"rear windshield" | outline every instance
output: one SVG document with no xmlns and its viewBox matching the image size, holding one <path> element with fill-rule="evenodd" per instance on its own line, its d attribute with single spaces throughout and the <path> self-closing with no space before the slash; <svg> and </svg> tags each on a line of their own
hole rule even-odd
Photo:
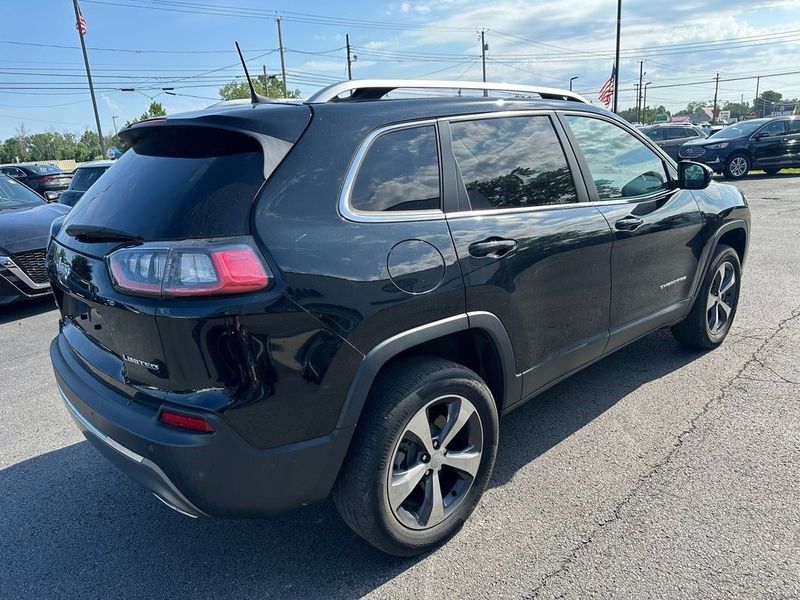
<svg viewBox="0 0 800 600">
<path fill-rule="evenodd" d="M 85 191 L 89 189 L 93 183 L 99 179 L 102 174 L 106 171 L 108 167 L 83 167 L 76 170 L 70 184 L 69 189 L 77 191 Z"/>
<path fill-rule="evenodd" d="M 264 164 L 261 147 L 256 140 L 246 135 L 213 128 L 189 126 L 157 126 L 137 133 L 138 140 L 84 196 L 68 216 L 68 223 L 109 228 L 149 240 L 157 240 L 231 236 L 249 233 L 249 213 L 256 194 L 263 182 Z"/>
<path fill-rule="evenodd" d="M 27 165 L 25 168 L 33 172 L 33 173 L 41 175 L 46 174 L 61 173 L 61 169 L 54 165 Z"/>
</svg>

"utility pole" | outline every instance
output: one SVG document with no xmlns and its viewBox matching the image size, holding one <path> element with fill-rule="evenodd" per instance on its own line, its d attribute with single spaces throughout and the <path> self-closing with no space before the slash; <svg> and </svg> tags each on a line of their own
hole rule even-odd
<svg viewBox="0 0 800 600">
<path fill-rule="evenodd" d="M 80 11 L 78 7 L 77 0 L 73 0 L 73 4 L 76 21 L 76 27 L 78 27 L 80 42 L 82 50 L 89 87 L 94 112 L 102 157 L 105 158 L 105 147 L 96 100 L 86 47 L 84 40 L 84 36 L 79 26 L 81 19 Z"/>
<path fill-rule="evenodd" d="M 717 116 L 718 112 L 717 105 L 718 95 L 719 73 L 717 73 L 715 79 L 715 90 L 713 106 L 712 111 L 712 120 L 711 125 L 716 125 Z"/>
<path fill-rule="evenodd" d="M 621 25 L 622 0 L 618 0 L 617 7 L 617 19 L 616 40 L 615 61 L 614 65 L 613 98 L 613 112 L 617 114 L 618 108 L 619 73 L 620 67 L 620 47 Z"/>
<path fill-rule="evenodd" d="M 118 118 L 118 115 L 112 115 L 112 119 L 113 125 L 114 134 L 116 135 L 118 134 L 118 130 L 116 124 L 116 118 Z"/>
<path fill-rule="evenodd" d="M 284 48 L 282 42 L 281 22 L 280 18 L 276 16 L 277 32 L 278 36 L 279 48 L 281 67 L 283 87 L 283 94 L 284 98 L 288 98 L 288 91 L 286 77 L 286 73 L 284 55 Z"/>
<path fill-rule="evenodd" d="M 352 80 L 352 75 L 351 66 L 352 62 L 351 57 L 351 48 L 349 38 L 349 34 L 346 34 L 346 46 L 347 62 L 347 66 L 348 80 Z"/>
<path fill-rule="evenodd" d="M 269 96 L 268 79 L 266 68 L 266 64 L 262 64 L 263 82 L 264 88 L 264 92 L 265 96 Z"/>
<path fill-rule="evenodd" d="M 647 86 L 651 84 L 653 82 L 646 82 L 644 85 L 643 101 L 642 103 L 643 109 L 642 107 L 643 118 L 642 122 L 647 119 L 646 110 L 647 112 L 647 104 L 646 100 L 647 92 Z"/>
<path fill-rule="evenodd" d="M 486 82 L 486 50 L 489 48 L 485 42 L 485 29 L 481 29 L 480 33 L 481 41 L 482 68 L 482 78 L 483 82 Z M 483 96 L 486 97 L 488 96 L 488 92 L 485 88 L 483 91 Z"/>
<path fill-rule="evenodd" d="M 639 89 L 639 84 L 633 84 L 634 90 L 635 88 L 636 104 L 636 121 L 640 123 L 639 118 L 640 107 L 639 102 L 640 98 Z"/>
<path fill-rule="evenodd" d="M 640 60 L 640 65 L 639 82 L 637 100 L 637 121 L 641 124 L 641 102 L 642 84 L 644 72 L 643 71 L 643 60 Z"/>
<path fill-rule="evenodd" d="M 756 91 L 755 95 L 754 104 L 754 111 L 757 111 L 757 116 L 761 116 L 761 113 L 760 108 L 756 108 L 759 106 L 759 100 L 758 102 L 759 94 L 760 80 L 760 76 L 758 76 L 757 79 Z"/>
</svg>

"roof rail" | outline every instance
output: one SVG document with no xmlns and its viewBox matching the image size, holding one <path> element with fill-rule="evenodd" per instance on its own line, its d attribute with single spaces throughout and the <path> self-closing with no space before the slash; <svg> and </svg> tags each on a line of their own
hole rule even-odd
<svg viewBox="0 0 800 600">
<path fill-rule="evenodd" d="M 458 89 L 503 91 L 537 95 L 544 99 L 570 100 L 589 104 L 588 100 L 576 93 L 562 89 L 505 83 L 440 80 L 367 79 L 345 81 L 328 86 L 310 97 L 307 103 L 323 103 L 339 101 L 378 100 L 390 92 L 397 89 Z M 344 92 L 352 92 L 348 98 L 338 98 Z"/>
</svg>

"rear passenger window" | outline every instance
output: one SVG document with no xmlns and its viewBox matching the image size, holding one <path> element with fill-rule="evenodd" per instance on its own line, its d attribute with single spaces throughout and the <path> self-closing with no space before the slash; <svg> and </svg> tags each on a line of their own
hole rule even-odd
<svg viewBox="0 0 800 600">
<path fill-rule="evenodd" d="M 575 187 L 564 153 L 550 120 L 547 116 L 484 119 L 451 123 L 453 151 L 473 210 L 513 208 L 572 203 L 577 202 Z"/>
<path fill-rule="evenodd" d="M 652 140 L 657 141 L 663 141 L 663 129 L 659 128 L 649 129 L 643 132 Z"/>
<path fill-rule="evenodd" d="M 595 118 L 571 115 L 565 117 L 587 162 L 600 200 L 608 200 L 646 195 L 667 189 L 668 183 L 663 162 L 653 151 L 633 135 L 619 126 L 607 121 Z"/>
<path fill-rule="evenodd" d="M 794 118 L 796 119 L 792 119 L 789 123 L 789 133 L 791 134 L 795 134 L 800 133 L 800 118 Z"/>
<path fill-rule="evenodd" d="M 681 139 L 693 135 L 687 131 L 687 128 L 677 127 L 667 129 L 667 134 L 668 139 Z"/>
<path fill-rule="evenodd" d="M 427 210 L 440 208 L 440 189 L 438 151 L 436 135 L 433 125 L 392 131 L 381 135 L 370 146 L 360 166 L 350 197 L 350 204 L 353 210 L 371 212 Z"/>
</svg>

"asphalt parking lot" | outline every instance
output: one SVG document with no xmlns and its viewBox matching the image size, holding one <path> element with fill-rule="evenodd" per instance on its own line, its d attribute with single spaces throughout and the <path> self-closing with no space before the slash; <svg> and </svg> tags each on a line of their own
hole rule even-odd
<svg viewBox="0 0 800 600">
<path fill-rule="evenodd" d="M 191 520 L 171 511 L 111 467 L 79 434 L 57 396 L 47 350 L 56 329 L 57 314 L 49 300 L 0 310 L 0 597 L 5 598 L 484 598 L 800 598 L 800 232 L 800 175 L 753 176 L 739 184 L 750 200 L 753 217 L 752 239 L 736 322 L 724 346 L 707 354 L 683 350 L 666 331 L 653 334 L 559 385 L 505 419 L 493 482 L 471 520 L 454 540 L 429 556 L 405 561 L 380 554 L 347 530 L 330 503 L 266 521 Z"/>
</svg>

